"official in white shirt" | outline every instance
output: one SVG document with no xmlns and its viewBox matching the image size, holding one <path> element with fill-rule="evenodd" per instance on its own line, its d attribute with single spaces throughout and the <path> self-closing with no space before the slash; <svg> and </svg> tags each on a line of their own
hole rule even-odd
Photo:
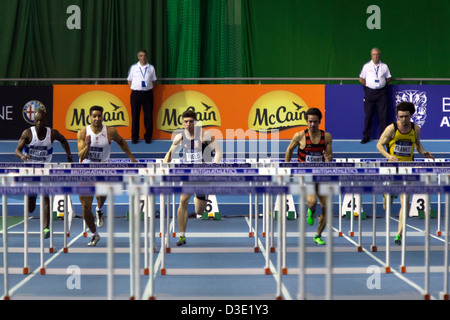
<svg viewBox="0 0 450 320">
<path fill-rule="evenodd" d="M 153 104 L 154 100 L 153 91 L 157 80 L 155 68 L 147 62 L 147 52 L 141 49 L 138 53 L 139 62 L 131 66 L 128 75 L 127 81 L 132 91 L 130 96 L 130 100 L 132 115 L 132 125 L 131 130 L 132 144 L 138 143 L 139 137 L 140 118 L 141 106 L 144 113 L 144 121 L 145 131 L 144 138 L 146 143 L 151 143 L 152 139 L 153 123 Z"/>
<path fill-rule="evenodd" d="M 359 82 L 363 85 L 365 94 L 364 102 L 365 116 L 365 120 L 362 143 L 370 142 L 372 130 L 372 122 L 375 111 L 377 111 L 379 120 L 380 134 L 384 132 L 387 124 L 388 93 L 387 86 L 392 78 L 388 65 L 380 61 L 381 53 L 378 48 L 373 48 L 371 51 L 371 60 L 363 66 L 362 70 L 359 76 Z"/>
</svg>

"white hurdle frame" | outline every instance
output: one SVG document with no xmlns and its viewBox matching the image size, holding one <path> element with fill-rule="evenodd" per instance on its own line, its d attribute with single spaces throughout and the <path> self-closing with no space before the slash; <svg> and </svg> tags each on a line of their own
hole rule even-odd
<svg viewBox="0 0 450 320">
<path fill-rule="evenodd" d="M 446 205 L 448 208 L 448 194 L 450 194 L 450 185 L 443 186 L 428 184 L 421 186 L 411 186 L 407 185 L 399 186 L 387 186 L 381 187 L 377 186 L 355 187 L 340 187 L 344 192 L 348 192 L 349 190 L 353 190 L 357 193 L 374 193 L 376 194 L 387 193 L 386 206 L 387 207 L 386 214 L 386 219 L 387 223 L 386 228 L 386 247 L 386 273 L 390 273 L 389 260 L 389 226 L 388 222 L 390 217 L 391 209 L 390 202 L 391 194 L 405 193 L 406 194 L 414 194 L 419 190 L 424 193 L 429 197 L 429 194 L 435 194 L 439 193 L 446 194 Z M 417 267 L 415 270 L 423 269 L 424 275 L 424 282 L 423 295 L 425 300 L 430 300 L 430 260 L 429 262 L 430 254 L 430 214 L 425 215 L 425 230 L 424 234 L 425 242 L 424 254 L 425 252 L 424 263 L 424 268 Z M 448 261 L 444 262 L 443 272 L 448 275 L 449 271 L 448 266 Z M 444 297 L 448 298 L 447 289 L 444 283 L 444 291 L 443 293 Z M 448 241 L 445 246 L 446 253 L 444 255 L 448 255 Z M 448 219 L 448 212 L 446 212 L 446 219 Z M 446 241 L 448 238 L 448 233 L 447 236 Z"/>
<path fill-rule="evenodd" d="M 130 285 L 130 299 L 139 299 L 141 295 L 139 280 L 141 275 L 140 244 L 141 239 L 140 224 L 140 214 L 139 199 L 141 194 L 147 194 L 149 187 L 144 183 L 144 187 L 130 183 Z M 280 201 L 277 229 L 278 240 L 277 245 L 277 271 L 276 275 L 279 280 L 276 295 L 277 300 L 282 298 L 281 287 L 281 282 L 285 267 L 286 257 L 286 218 L 284 201 Z M 332 281 L 334 272 L 332 256 L 333 251 L 332 210 L 332 196 L 337 193 L 330 185 L 324 184 L 320 187 L 324 193 L 328 193 L 328 211 L 326 212 L 330 231 L 326 253 L 326 282 L 325 299 L 332 299 Z M 448 265 L 449 233 L 449 195 L 450 191 L 448 175 L 446 185 L 435 185 L 427 183 L 423 188 L 427 191 L 428 197 L 432 190 L 438 190 L 438 194 L 445 195 L 445 238 L 444 265 L 443 269 L 444 275 L 444 288 L 442 293 L 443 299 L 448 299 L 448 285 L 449 269 Z M 305 253 L 304 231 L 305 225 L 302 216 L 304 208 L 301 191 L 304 186 L 300 183 L 300 201 L 298 213 L 300 235 L 298 239 L 299 243 L 299 286 L 298 299 L 305 299 L 304 284 L 304 277 L 307 273 L 304 268 L 304 259 L 300 260 Z M 154 292 L 153 279 L 156 273 L 154 264 L 155 228 L 155 195 L 149 193 L 149 212 L 150 246 L 144 250 L 150 258 L 149 271 L 151 281 L 150 298 L 154 299 Z M 108 299 L 112 299 L 114 295 L 113 278 L 115 273 L 113 260 L 114 248 L 114 226 L 112 221 L 114 213 L 113 205 L 109 205 L 108 210 L 108 268 L 107 272 L 108 278 Z M 425 218 L 425 242 L 424 275 L 425 279 L 423 291 L 425 299 L 430 299 L 430 233 L 430 217 L 428 213 Z M 3 218 L 4 274 L 5 284 L 4 299 L 9 299 L 8 278 L 8 262 L 7 255 L 8 251 L 7 208 L 8 203 L 6 194 L 2 194 L 3 205 L 2 214 Z M 404 186 L 386 186 L 387 193 L 386 226 L 386 273 L 390 273 L 389 224 L 391 212 L 391 191 L 396 190 L 400 187 L 413 194 L 414 186 L 402 185 Z M 40 252 L 41 262 L 40 266 L 41 274 L 45 274 L 45 266 L 43 260 L 43 236 L 41 232 L 40 244 Z M 105 188 L 110 201 L 114 204 L 114 188 Z M 383 192 L 379 186 L 367 186 L 374 195 Z M 164 236 L 161 236 L 161 249 L 163 258 L 166 247 Z M 263 217 L 267 228 L 271 216 L 263 214 Z M 349 189 L 356 194 L 359 189 L 366 186 L 355 186 Z M 41 220 L 41 231 L 43 227 L 43 205 L 40 210 Z M 258 224 L 258 208 L 255 206 L 255 223 Z M 163 220 L 161 234 L 164 235 L 166 224 Z M 255 193 L 255 205 L 258 206 L 258 193 Z M 269 242 L 269 234 L 266 234 L 266 249 Z M 404 235 L 403 244 L 406 240 L 405 225 L 403 229 Z M 361 219 L 358 220 L 361 238 Z M 407 212 L 404 212 L 404 224 L 407 218 Z M 6 177 L 2 177 L 2 184 L 6 183 Z M 256 224 L 255 238 L 257 238 L 258 229 Z M 404 256 L 402 252 L 402 266 L 404 266 Z M 27 260 L 24 255 L 24 268 L 25 268 Z M 39 195 L 42 204 L 44 195 Z M 345 187 L 338 187 L 339 193 Z M 162 208 L 166 208 L 164 201 L 162 201 Z M 164 219 L 165 214 L 161 213 L 161 219 Z M 268 201 L 274 195 L 269 194 Z M 149 232 L 144 230 L 146 238 Z M 430 213 L 429 206 L 426 211 Z M 267 250 L 267 258 L 269 255 L 269 250 Z M 361 246 L 361 239 L 358 245 Z M 98 189 L 95 194 L 99 194 Z"/>
</svg>

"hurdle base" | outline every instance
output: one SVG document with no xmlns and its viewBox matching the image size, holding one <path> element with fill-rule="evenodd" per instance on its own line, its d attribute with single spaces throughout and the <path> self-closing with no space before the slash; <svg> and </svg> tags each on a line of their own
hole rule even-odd
<svg viewBox="0 0 450 320">
<path fill-rule="evenodd" d="M 254 247 L 254 253 L 259 253 L 259 247 Z"/>
<path fill-rule="evenodd" d="M 385 269 L 385 273 L 391 273 L 391 268 L 390 267 L 386 267 Z"/>
<path fill-rule="evenodd" d="M 49 249 L 49 253 L 54 253 L 54 247 L 50 247 Z"/>
<path fill-rule="evenodd" d="M 46 273 L 46 269 L 44 268 L 40 268 L 40 273 L 41 275 L 45 275 Z"/>
<path fill-rule="evenodd" d="M 23 273 L 24 275 L 28 275 L 29 273 L 29 267 L 24 267 L 23 269 Z"/>
<path fill-rule="evenodd" d="M 166 269 L 165 268 L 161 268 L 160 270 L 160 274 L 162 275 L 166 275 Z"/>
<path fill-rule="evenodd" d="M 425 294 L 424 296 L 424 300 L 431 300 L 431 298 L 430 294 Z"/>
<path fill-rule="evenodd" d="M 270 275 L 271 274 L 270 269 L 271 268 L 265 268 L 265 275 Z"/>
<path fill-rule="evenodd" d="M 401 273 L 406 273 L 406 266 L 401 266 Z"/>
<path fill-rule="evenodd" d="M 10 297 L 8 296 L 3 296 L 3 300 L 10 300 Z"/>
<path fill-rule="evenodd" d="M 440 292 L 440 298 L 443 300 L 448 300 L 446 301 L 450 300 L 449 294 L 448 293 Z"/>
<path fill-rule="evenodd" d="M 360 246 L 358 246 L 358 252 L 362 252 L 363 250 L 364 249 Z"/>
<path fill-rule="evenodd" d="M 282 268 L 282 273 L 283 275 L 287 275 L 288 273 L 288 269 L 286 268 Z"/>
<path fill-rule="evenodd" d="M 66 247 L 63 248 L 63 253 L 68 253 L 68 248 Z"/>
<path fill-rule="evenodd" d="M 143 270 L 144 274 L 145 275 L 149 275 L 149 268 L 144 268 L 144 272 Z"/>
<path fill-rule="evenodd" d="M 377 246 L 373 245 L 372 247 L 371 245 L 371 251 L 373 252 L 377 252 Z"/>
</svg>

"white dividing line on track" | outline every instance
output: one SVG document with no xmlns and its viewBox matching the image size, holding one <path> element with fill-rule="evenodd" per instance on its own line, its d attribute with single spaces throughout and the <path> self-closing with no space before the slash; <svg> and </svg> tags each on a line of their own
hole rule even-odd
<svg viewBox="0 0 450 320">
<path fill-rule="evenodd" d="M 423 295 L 427 294 L 426 293 L 420 286 L 407 278 L 401 273 L 399 272 L 391 266 L 390 265 L 391 271 L 392 275 L 393 274 L 401 280 L 415 289 Z M 387 266 L 384 262 L 375 256 L 369 251 L 366 248 L 362 248 L 362 251 L 365 253 L 371 258 L 381 265 L 385 267 Z M 352 244 L 356 247 L 360 246 L 359 245 L 349 237 L 343 233 L 343 237 Z M 333 227 L 333 229 L 338 235 L 339 231 L 339 230 Z M 430 298 L 433 300 L 436 300 L 436 298 L 430 294 Z M 327 227 L 331 227 L 328 224 Z"/>
<path fill-rule="evenodd" d="M 230 275 L 237 274 L 242 274 L 242 269 L 217 269 L 214 274 Z M 161 266 L 162 252 L 160 251 L 156 259 L 154 271 L 153 278 L 158 274 Z M 289 292 L 286 288 L 282 282 L 281 285 L 281 289 L 283 297 L 287 300 L 292 300 L 292 297 Z M 273 264 L 269 259 L 269 267 L 272 275 L 277 283 L 278 285 L 277 274 L 277 270 Z M 143 294 L 142 297 L 143 300 L 148 300 L 150 297 L 150 283 L 148 282 Z M 262 267 L 260 272 L 254 269 L 248 270 L 248 276 L 257 275 L 265 275 Z M 258 245 L 260 249 L 263 256 L 266 256 L 267 252 L 263 244 L 259 238 L 258 240 Z M 217 253 L 217 250 L 205 250 L 205 252 Z M 250 222 L 248 218 L 244 217 L 249 227 L 250 226 Z M 176 270 L 172 269 L 171 275 L 176 275 Z M 245 248 L 244 252 L 254 253 L 254 251 L 250 251 Z M 197 270 L 199 274 L 205 275 L 205 273 Z M 190 299 L 196 299 L 199 297 L 190 297 Z M 255 299 L 261 299 L 261 297 L 252 297 Z M 274 291 L 273 298 L 275 299 L 276 294 Z M 252 232 L 255 232 L 254 228 L 252 226 Z M 236 252 L 242 252 L 242 250 L 236 250 Z M 170 299 L 166 295 L 165 299 Z M 185 268 L 182 273 L 185 274 Z M 194 275 L 196 271 L 194 269 L 193 273 Z M 238 235 L 242 237 L 242 233 Z M 201 234 L 196 234 L 198 237 Z M 165 271 L 169 274 L 168 270 Z M 194 251 L 198 251 L 195 248 Z M 244 298 L 248 300 L 248 297 Z M 212 297 L 208 297 L 209 299 Z"/>
<path fill-rule="evenodd" d="M 406 232 L 408 237 L 411 233 L 419 233 L 423 238 L 425 235 L 425 231 L 413 226 L 409 224 L 406 224 L 406 226 L 417 231 L 418 232 Z M 431 237 L 440 241 L 444 243 L 445 243 L 445 239 L 438 236 L 436 236 L 430 233 L 430 237 Z M 399 222 L 399 220 L 393 217 L 391 217 L 391 219 L 397 222 Z"/>
<path fill-rule="evenodd" d="M 39 275 L 41 267 L 40 266 L 37 268 L 29 274 L 26 278 L 21 281 L 16 285 L 9 290 L 9 293 L 11 297 L 15 294 L 14 293 L 27 283 L 29 281 L 37 275 Z M 45 261 L 44 266 L 45 267 L 58 257 L 62 252 L 63 254 L 63 248 L 57 252 L 52 255 L 51 258 Z M 81 237 L 83 236 L 83 232 L 80 233 L 80 234 L 76 236 L 73 240 L 68 243 L 68 247 Z"/>
</svg>

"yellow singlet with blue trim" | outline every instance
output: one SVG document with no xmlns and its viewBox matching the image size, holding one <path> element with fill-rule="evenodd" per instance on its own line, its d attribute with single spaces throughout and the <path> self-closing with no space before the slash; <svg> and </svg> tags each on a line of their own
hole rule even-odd
<svg viewBox="0 0 450 320">
<path fill-rule="evenodd" d="M 396 121 L 394 122 L 395 134 L 393 139 L 389 142 L 388 147 L 388 153 L 397 157 L 401 161 L 414 161 L 414 152 L 416 141 L 416 139 L 414 127 L 414 123 L 410 123 L 412 127 L 410 132 L 406 134 L 402 134 L 398 129 Z"/>
</svg>

